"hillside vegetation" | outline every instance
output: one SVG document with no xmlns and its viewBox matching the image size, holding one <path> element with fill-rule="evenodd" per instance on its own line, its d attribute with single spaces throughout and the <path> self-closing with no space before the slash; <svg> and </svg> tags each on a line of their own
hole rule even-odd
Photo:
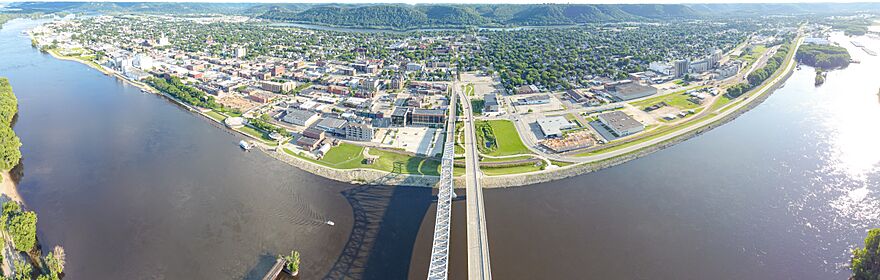
<svg viewBox="0 0 880 280">
<path fill-rule="evenodd" d="M 19 163 L 21 156 L 20 148 L 21 144 L 20 140 L 12 129 L 12 124 L 18 108 L 17 99 L 13 93 L 7 78 L 0 78 L 0 170 L 9 170 Z"/>
<path fill-rule="evenodd" d="M 281 5 L 274 7 L 259 17 L 267 19 L 302 22 L 337 26 L 406 29 L 429 27 L 462 26 L 511 26 L 534 25 L 569 25 L 582 23 L 635 21 L 665 18 L 696 18 L 700 15 L 685 5 L 413 5 L 387 5 L 347 6 L 320 6 L 302 10 L 294 9 Z"/>
</svg>

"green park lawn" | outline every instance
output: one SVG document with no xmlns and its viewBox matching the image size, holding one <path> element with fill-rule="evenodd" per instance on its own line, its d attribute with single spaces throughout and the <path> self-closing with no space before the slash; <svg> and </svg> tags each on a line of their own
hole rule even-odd
<svg viewBox="0 0 880 280">
<path fill-rule="evenodd" d="M 204 113 L 208 116 L 213 119 L 217 121 L 222 121 L 227 117 L 215 111 L 210 111 L 206 113 Z"/>
<path fill-rule="evenodd" d="M 361 168 L 372 169 L 390 172 L 394 171 L 395 162 L 400 162 L 401 166 L 400 173 L 409 174 L 439 175 L 439 161 L 432 158 L 418 157 L 410 156 L 405 154 L 375 149 L 369 149 L 368 154 L 379 157 L 371 164 L 365 164 L 363 152 L 365 147 L 347 143 L 343 143 L 330 149 L 324 157 L 319 160 L 315 160 L 295 153 L 288 149 L 284 149 L 285 153 L 322 165 L 338 169 L 350 169 Z"/>
<path fill-rule="evenodd" d="M 479 161 L 482 162 L 508 162 L 522 160 L 528 159 L 532 158 L 532 156 L 524 155 L 523 156 L 519 156 L 500 158 L 492 158 L 484 157 Z"/>
<path fill-rule="evenodd" d="M 249 126 L 243 126 L 243 127 L 236 129 L 242 132 L 252 136 L 259 139 L 263 142 L 267 143 L 268 144 L 274 144 L 276 143 L 273 139 L 269 138 L 268 134 Z"/>
<path fill-rule="evenodd" d="M 464 89 L 466 96 L 474 96 L 475 92 L 474 87 L 474 85 L 470 83 L 466 85 L 465 84 Z"/>
<path fill-rule="evenodd" d="M 746 52 L 744 51 L 740 58 L 747 62 L 749 66 L 757 60 L 761 55 L 767 51 L 767 47 L 764 45 L 757 45 L 752 47 L 750 51 Z"/>
<path fill-rule="evenodd" d="M 503 175 L 524 173 L 537 171 L 541 170 L 543 164 L 537 165 L 530 164 L 528 165 L 505 167 L 492 168 L 486 167 L 481 167 L 481 171 L 488 176 L 494 176 Z"/>
<path fill-rule="evenodd" d="M 523 154 L 531 154 L 531 151 L 523 144 L 517 131 L 512 122 L 507 120 L 491 120 L 487 121 L 479 121 L 475 123 L 475 131 L 480 152 L 490 156 L 499 156 Z M 494 138 L 495 144 L 488 148 L 484 143 L 493 141 Z"/>
<path fill-rule="evenodd" d="M 646 107 L 663 102 L 670 106 L 685 110 L 695 108 L 700 106 L 688 100 L 690 96 L 684 92 L 688 90 L 682 90 L 676 92 L 643 100 L 630 103 L 634 106 L 640 109 L 644 109 Z M 693 89 L 699 89 L 698 87 Z"/>
</svg>

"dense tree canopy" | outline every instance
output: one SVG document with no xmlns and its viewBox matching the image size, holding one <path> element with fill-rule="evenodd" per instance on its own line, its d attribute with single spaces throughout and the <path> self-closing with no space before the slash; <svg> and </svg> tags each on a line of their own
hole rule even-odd
<svg viewBox="0 0 880 280">
<path fill-rule="evenodd" d="M 0 169 L 5 170 L 9 170 L 20 162 L 21 155 L 20 148 L 21 144 L 20 140 L 12 129 L 11 124 L 18 109 L 17 105 L 17 101 L 7 78 L 0 78 Z"/>
<path fill-rule="evenodd" d="M 15 248 L 20 251 L 28 252 L 36 246 L 36 231 L 37 215 L 32 211 L 22 211 L 17 202 L 9 201 L 3 203 L 2 221 L 5 227 L 5 230 L 11 235 Z"/>
<path fill-rule="evenodd" d="M 149 77 L 146 81 L 153 87 L 174 97 L 181 100 L 186 103 L 195 106 L 212 109 L 218 109 L 221 107 L 215 100 L 213 96 L 209 96 L 204 92 L 196 88 L 186 85 L 177 77 L 172 77 L 168 79 L 153 77 Z"/>
<path fill-rule="evenodd" d="M 846 48 L 832 45 L 804 44 L 798 50 L 795 57 L 801 62 L 807 65 L 824 69 L 829 69 L 845 67 L 850 63 L 851 58 Z"/>
</svg>

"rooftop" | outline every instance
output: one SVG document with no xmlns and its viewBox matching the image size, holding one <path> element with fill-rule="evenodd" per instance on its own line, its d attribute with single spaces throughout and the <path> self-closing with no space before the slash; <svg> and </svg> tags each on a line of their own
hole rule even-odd
<svg viewBox="0 0 880 280">
<path fill-rule="evenodd" d="M 565 117 L 561 116 L 555 116 L 551 117 L 547 117 L 543 118 L 537 120 L 537 124 L 545 135 L 561 135 L 563 129 L 571 128 L 571 124 Z"/>
<path fill-rule="evenodd" d="M 599 119 L 603 121 L 603 123 L 607 125 L 616 131 L 626 131 L 637 128 L 643 127 L 643 124 L 633 118 L 625 113 L 621 111 L 613 111 L 599 115 Z"/>
</svg>

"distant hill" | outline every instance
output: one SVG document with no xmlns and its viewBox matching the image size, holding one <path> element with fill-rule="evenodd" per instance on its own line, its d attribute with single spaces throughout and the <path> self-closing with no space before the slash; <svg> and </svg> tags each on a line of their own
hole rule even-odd
<svg viewBox="0 0 880 280">
<path fill-rule="evenodd" d="M 820 3 L 798 4 L 783 3 L 753 4 L 540 4 L 524 5 L 502 4 L 422 4 L 418 5 L 396 4 L 319 4 L 297 3 L 196 3 L 166 2 L 17 2 L 7 5 L 6 11 L 17 11 L 25 13 L 40 12 L 44 13 L 69 12 L 188 14 L 238 14 L 266 19 L 337 26 L 406 29 L 434 27 L 552 25 L 564 25 L 588 23 L 634 21 L 649 21 L 766 15 L 819 15 L 880 10 L 880 3 Z"/>
<path fill-rule="evenodd" d="M 554 4 L 532 5 L 425 5 L 380 4 L 356 6 L 348 5 L 314 7 L 300 11 L 288 9 L 281 5 L 260 16 L 265 19 L 292 21 L 339 26 L 362 27 L 379 27 L 403 29 L 438 26 L 500 26 L 523 25 L 564 25 L 584 23 L 632 21 L 677 18 L 698 18 L 700 14 L 684 5 L 561 5 Z"/>
<path fill-rule="evenodd" d="M 53 13 L 57 12 L 82 13 L 98 12 L 103 13 L 146 13 L 169 14 L 204 14 L 208 13 L 219 14 L 240 14 L 256 4 L 236 3 L 194 3 L 172 2 L 16 2 L 8 5 L 6 9 L 12 10 L 25 13 Z"/>
</svg>

